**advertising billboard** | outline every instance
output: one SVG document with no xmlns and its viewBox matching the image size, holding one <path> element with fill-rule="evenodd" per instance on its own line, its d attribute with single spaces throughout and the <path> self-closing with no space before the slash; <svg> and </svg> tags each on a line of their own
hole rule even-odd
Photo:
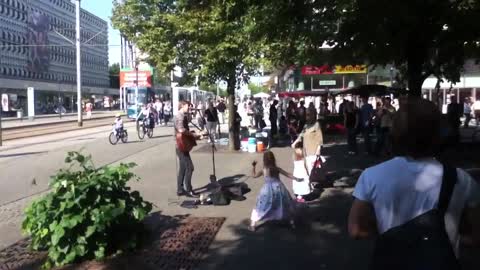
<svg viewBox="0 0 480 270">
<path fill-rule="evenodd" d="M 137 74 L 138 73 L 138 86 L 141 87 L 152 87 L 153 83 L 152 82 L 152 69 L 144 70 L 138 70 L 138 72 L 136 70 L 132 69 L 122 69 L 120 72 L 120 87 L 134 87 L 136 86 Z"/>
<path fill-rule="evenodd" d="M 48 37 L 49 25 L 49 17 L 40 13 L 37 11 L 31 11 L 28 15 L 28 24 L 27 39 L 28 45 L 32 45 L 29 48 L 29 56 L 27 62 L 27 69 L 32 72 L 40 73 L 47 72 L 50 64 L 49 59 Z"/>
</svg>

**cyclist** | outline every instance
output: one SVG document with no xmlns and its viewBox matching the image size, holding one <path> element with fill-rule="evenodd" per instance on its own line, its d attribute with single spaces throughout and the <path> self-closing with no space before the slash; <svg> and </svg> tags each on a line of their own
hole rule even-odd
<svg viewBox="0 0 480 270">
<path fill-rule="evenodd" d="M 120 115 L 119 113 L 115 115 L 114 128 L 114 133 L 115 135 L 120 134 L 123 132 L 123 120 L 121 118 L 121 113 Z"/>
<path fill-rule="evenodd" d="M 155 122 L 154 121 L 154 115 L 151 108 L 151 104 L 146 105 L 148 106 L 144 105 L 143 104 L 142 109 L 139 113 L 136 118 L 136 121 L 143 120 L 145 125 L 149 126 L 147 127 L 153 130 Z"/>
</svg>

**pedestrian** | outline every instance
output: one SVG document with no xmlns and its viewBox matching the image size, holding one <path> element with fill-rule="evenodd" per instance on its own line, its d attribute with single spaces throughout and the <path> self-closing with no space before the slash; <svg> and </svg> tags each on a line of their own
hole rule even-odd
<svg viewBox="0 0 480 270">
<path fill-rule="evenodd" d="M 338 110 L 339 116 L 340 114 L 343 118 L 345 108 L 347 103 L 349 102 L 346 98 L 342 98 L 342 103 L 339 104 L 339 108 Z"/>
<path fill-rule="evenodd" d="M 254 125 L 257 130 L 261 130 L 263 129 L 262 125 L 263 117 L 264 112 L 262 103 L 261 99 L 256 99 L 255 104 L 253 108 L 254 112 Z"/>
<path fill-rule="evenodd" d="M 209 102 L 207 110 L 205 110 L 206 121 L 206 127 L 209 134 L 209 138 L 208 142 L 216 142 L 216 131 L 218 120 L 218 113 L 212 102 Z"/>
<path fill-rule="evenodd" d="M 293 180 L 292 183 L 292 190 L 297 202 L 302 203 L 306 202 L 304 197 L 311 193 L 311 188 L 309 178 L 309 173 L 307 170 L 307 165 L 303 151 L 303 142 L 298 142 L 294 147 L 293 164 L 294 162 L 293 176 L 298 179 L 302 179 L 301 181 Z"/>
<path fill-rule="evenodd" d="M 204 107 L 203 102 L 200 101 L 197 106 L 196 111 L 196 120 L 197 124 L 199 127 L 202 132 L 205 128 L 206 122 L 204 112 Z"/>
<path fill-rule="evenodd" d="M 346 104 L 344 111 L 344 125 L 347 130 L 347 134 L 348 154 L 351 155 L 356 155 L 357 153 L 357 138 L 356 138 L 358 130 L 359 124 L 359 113 L 353 101 L 351 101 Z"/>
<path fill-rule="evenodd" d="M 371 143 L 372 120 L 372 119 L 374 115 L 374 110 L 372 105 L 368 103 L 368 97 L 362 97 L 362 103 L 363 103 L 360 109 L 360 118 L 359 127 L 361 132 L 364 139 L 365 148 L 365 152 L 368 154 L 372 154 Z"/>
<path fill-rule="evenodd" d="M 248 100 L 247 102 L 246 109 L 249 122 L 249 127 L 252 127 L 254 124 L 254 116 L 255 118 L 254 109 L 254 105 L 252 100 Z"/>
<path fill-rule="evenodd" d="M 465 117 L 464 126 L 466 128 L 468 128 L 472 117 L 472 105 L 470 99 L 470 98 L 466 97 L 463 105 L 464 107 L 463 112 Z"/>
<path fill-rule="evenodd" d="M 163 112 L 163 103 L 161 99 L 156 99 L 156 101 L 154 107 L 156 109 L 158 117 L 157 118 L 157 125 L 161 125 L 164 117 Z"/>
<path fill-rule="evenodd" d="M 395 108 L 392 106 L 390 96 L 383 99 L 382 105 L 378 111 L 377 116 L 379 119 L 379 126 L 380 124 L 379 134 L 377 134 L 377 138 L 375 154 L 380 155 L 384 152 L 387 156 L 391 155 L 391 144 L 389 136 L 390 136 L 390 130 L 392 126 L 393 120 L 393 116 L 395 112 Z"/>
<path fill-rule="evenodd" d="M 277 109 L 276 107 L 278 103 L 278 100 L 273 100 L 272 104 L 270 105 L 269 112 L 269 119 L 271 126 L 271 137 L 273 138 L 277 135 L 278 131 L 277 126 Z"/>
<path fill-rule="evenodd" d="M 298 124 L 298 132 L 300 132 L 302 131 L 304 126 L 305 126 L 306 120 L 306 114 L 305 101 L 303 100 L 301 100 L 297 109 L 296 116 L 297 116 Z"/>
<path fill-rule="evenodd" d="M 461 125 L 460 117 L 461 117 L 463 113 L 463 109 L 461 105 L 457 103 L 457 101 L 456 96 L 451 95 L 450 100 L 450 104 L 448 104 L 447 109 L 447 119 L 450 126 L 451 133 L 450 136 L 450 140 L 449 140 L 451 145 L 454 145 L 460 142 L 460 131 L 459 129 Z"/>
<path fill-rule="evenodd" d="M 91 119 L 93 108 L 93 103 L 92 105 L 91 101 L 88 101 L 85 107 L 85 110 L 87 114 L 87 118 L 90 119 Z"/>
<path fill-rule="evenodd" d="M 164 125 L 167 126 L 169 121 L 171 117 L 173 112 L 172 109 L 171 101 L 169 100 L 167 100 L 164 104 L 163 110 L 164 120 Z"/>
<path fill-rule="evenodd" d="M 356 239 L 373 237 L 376 241 L 372 269 L 458 269 L 442 262 L 446 259 L 438 242 L 426 250 L 418 250 L 428 244 L 430 240 L 439 239 L 435 234 L 440 231 L 449 235 L 440 239 L 447 245 L 446 249 L 454 259 L 449 262 L 454 263 L 459 254 L 460 233 L 459 224 L 464 224 L 475 241 L 480 241 L 480 186 L 463 170 L 443 166 L 435 157 L 438 152 L 439 132 L 441 124 L 441 114 L 436 105 L 428 100 L 417 98 L 409 98 L 407 105 L 401 107 L 393 119 L 392 132 L 392 141 L 394 158 L 365 170 L 360 176 L 353 193 L 355 199 L 350 211 L 348 226 L 350 235 Z M 436 266 L 424 265 L 429 254 Z M 452 187 L 449 193 L 444 186 Z M 436 207 L 438 212 L 429 212 Z M 432 213 L 437 218 L 432 219 Z"/>
<path fill-rule="evenodd" d="M 240 115 L 237 110 L 237 105 L 234 105 L 234 126 L 233 130 L 234 134 L 234 140 L 235 150 L 239 150 L 240 148 L 240 131 L 242 119 Z"/>
<path fill-rule="evenodd" d="M 297 117 L 296 108 L 295 104 L 293 100 L 289 100 L 288 106 L 286 110 L 286 119 L 288 126 L 288 132 L 290 136 L 292 142 L 296 140 L 298 132 L 297 131 L 298 127 L 297 122 L 298 124 Z"/>
<path fill-rule="evenodd" d="M 254 232 L 259 222 L 263 221 L 263 222 L 276 220 L 279 221 L 289 221 L 293 229 L 295 227 L 294 220 L 294 203 L 290 194 L 280 179 L 280 174 L 292 179 L 296 179 L 294 176 L 280 168 L 276 164 L 275 155 L 270 151 L 266 151 L 263 156 L 263 170 L 259 171 L 256 170 L 256 162 L 252 162 L 252 176 L 257 178 L 263 175 L 265 181 L 256 200 L 256 205 L 251 214 L 251 219 L 249 229 Z"/>
<path fill-rule="evenodd" d="M 221 99 L 218 104 L 217 106 L 217 110 L 219 115 L 219 123 L 221 124 L 225 124 L 225 116 L 226 106 L 223 100 Z"/>
<path fill-rule="evenodd" d="M 473 103 L 472 108 L 476 122 L 476 125 L 479 126 L 480 124 L 480 99 L 478 100 L 477 100 Z"/>
<path fill-rule="evenodd" d="M 301 143 L 302 147 L 307 170 L 310 173 L 314 167 L 315 162 L 320 156 L 321 148 L 323 144 L 323 136 L 321 126 L 317 120 L 317 116 L 314 110 L 307 110 L 306 121 L 304 128 L 296 140 L 292 143 L 291 147 L 295 150 L 298 146 L 297 144 Z"/>
<path fill-rule="evenodd" d="M 177 157 L 179 162 L 179 167 L 177 179 L 177 196 L 199 197 L 194 193 L 191 181 L 194 167 L 189 151 L 184 149 L 180 149 L 178 139 L 177 139 L 176 150 Z M 189 103 L 185 101 L 179 101 L 179 109 L 177 114 L 175 118 L 175 123 L 174 125 L 176 138 L 182 138 L 186 137 L 192 140 L 202 138 L 189 131 L 189 121 L 188 117 L 189 109 Z M 177 136 L 180 132 L 183 136 Z M 186 142 L 182 141 L 181 143 L 183 144 Z"/>
</svg>

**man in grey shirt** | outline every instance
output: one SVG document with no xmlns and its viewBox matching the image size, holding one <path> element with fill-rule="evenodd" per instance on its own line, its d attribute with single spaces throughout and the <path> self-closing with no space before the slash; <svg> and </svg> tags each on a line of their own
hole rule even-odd
<svg viewBox="0 0 480 270">
<path fill-rule="evenodd" d="M 198 197 L 193 191 L 191 180 L 194 169 L 194 166 L 191 158 L 189 152 L 185 152 L 180 150 L 177 142 L 176 147 L 176 152 L 179 162 L 180 167 L 179 168 L 177 178 L 177 195 L 181 196 L 185 195 L 189 197 Z M 188 124 L 189 122 L 187 115 L 189 111 L 189 103 L 185 101 L 179 101 L 179 109 L 174 121 L 175 127 L 175 134 L 180 133 L 190 133 Z M 196 136 L 192 134 L 194 137 Z"/>
</svg>

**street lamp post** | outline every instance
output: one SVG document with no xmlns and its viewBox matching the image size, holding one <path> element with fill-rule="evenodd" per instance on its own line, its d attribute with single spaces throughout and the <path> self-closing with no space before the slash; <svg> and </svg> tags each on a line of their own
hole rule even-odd
<svg viewBox="0 0 480 270">
<path fill-rule="evenodd" d="M 139 64 L 138 61 L 135 61 L 135 70 L 136 74 L 135 87 L 135 106 L 138 114 L 138 86 L 139 86 L 138 81 L 138 68 Z"/>
<path fill-rule="evenodd" d="M 76 58 L 77 80 L 77 104 L 78 124 L 79 128 L 83 125 L 82 114 L 82 105 L 81 76 L 81 43 L 80 36 L 81 38 L 80 31 L 80 1 L 82 0 L 75 0 L 76 14 Z"/>
</svg>

